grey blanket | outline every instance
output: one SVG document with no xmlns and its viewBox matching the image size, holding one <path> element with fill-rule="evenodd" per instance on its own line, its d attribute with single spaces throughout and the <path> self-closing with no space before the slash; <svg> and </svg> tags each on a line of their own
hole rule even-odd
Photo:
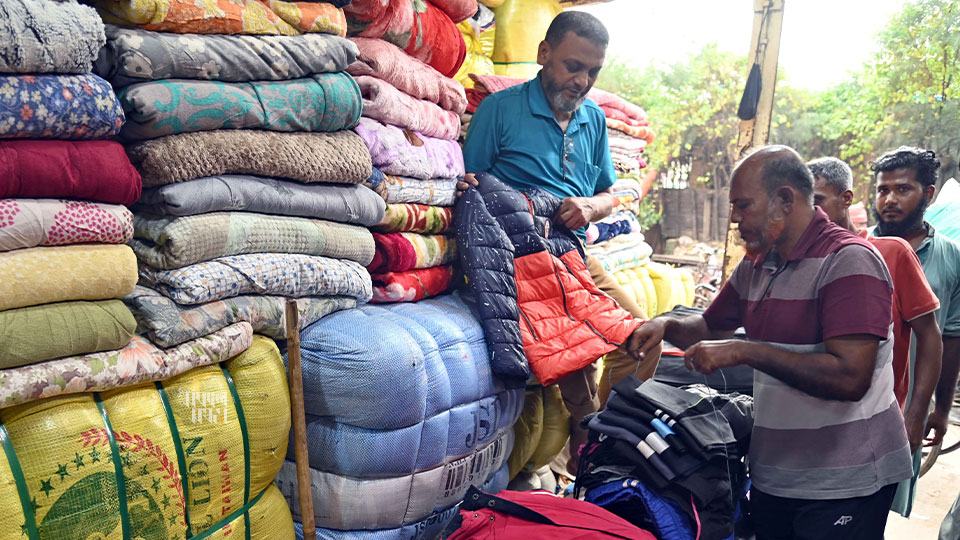
<svg viewBox="0 0 960 540">
<path fill-rule="evenodd" d="M 93 66 L 97 73 L 118 88 L 150 80 L 173 79 L 200 79 L 238 82 L 297 79 L 316 74 L 344 71 L 356 58 L 358 50 L 353 42 L 335 35 L 312 33 L 296 36 L 208 35 L 162 33 L 107 25 L 106 30 L 107 42 Z"/>
<path fill-rule="evenodd" d="M 100 49 L 105 42 L 104 28 L 101 18 L 93 8 L 79 4 L 74 0 L 49 1 L 45 0 L 1 0 L 0 5 L 0 73 L 51 73 L 72 74 L 89 73 Z"/>
<path fill-rule="evenodd" d="M 135 208 L 138 212 L 162 215 L 183 216 L 226 211 L 238 211 L 291 216 L 307 217 L 368 226 L 378 225 L 385 215 L 385 203 L 382 197 L 364 185 L 312 184 L 308 185 L 271 178 L 246 175 L 221 175 L 145 190 Z"/>
</svg>

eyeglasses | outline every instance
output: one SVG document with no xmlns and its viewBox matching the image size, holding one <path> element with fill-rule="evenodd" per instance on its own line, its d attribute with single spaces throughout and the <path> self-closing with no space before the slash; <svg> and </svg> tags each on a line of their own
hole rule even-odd
<svg viewBox="0 0 960 540">
<path fill-rule="evenodd" d="M 575 140 L 564 132 L 563 139 L 562 167 L 563 173 L 563 179 L 566 180 L 568 176 L 575 174 L 575 163 L 573 159 L 573 155 L 575 150 Z"/>
</svg>

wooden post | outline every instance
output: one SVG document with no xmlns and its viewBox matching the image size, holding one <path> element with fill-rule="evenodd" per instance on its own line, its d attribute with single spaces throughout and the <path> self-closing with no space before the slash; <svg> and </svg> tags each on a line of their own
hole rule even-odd
<svg viewBox="0 0 960 540">
<path fill-rule="evenodd" d="M 785 0 L 754 0 L 754 23 L 749 55 L 749 65 L 760 63 L 762 85 L 755 118 L 741 122 L 738 139 L 736 160 L 742 159 L 752 147 L 767 145 L 772 115 L 777 75 L 777 67 Z M 745 255 L 745 250 L 734 225 L 728 221 L 723 267 L 723 283 Z"/>
<path fill-rule="evenodd" d="M 312 496 L 306 431 L 301 356 L 298 306 L 296 300 L 288 299 L 286 305 L 286 325 L 288 368 L 288 380 L 290 394 L 299 498 L 304 536 L 305 540 L 312 540 L 316 537 L 314 511 Z"/>
</svg>

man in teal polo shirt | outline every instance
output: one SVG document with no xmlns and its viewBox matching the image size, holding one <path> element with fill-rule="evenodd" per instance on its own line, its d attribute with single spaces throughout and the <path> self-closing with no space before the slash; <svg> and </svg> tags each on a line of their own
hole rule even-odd
<svg viewBox="0 0 960 540">
<path fill-rule="evenodd" d="M 538 49 L 538 62 L 543 68 L 535 79 L 492 95 L 483 100 L 471 120 L 463 151 L 467 177 L 458 187 L 462 190 L 476 183 L 473 173 L 488 172 L 516 189 L 538 187 L 564 200 L 554 220 L 574 231 L 584 241 L 586 225 L 610 215 L 617 201 L 611 191 L 616 175 L 610 154 L 605 117 L 600 107 L 586 98 L 602 68 L 609 36 L 601 22 L 590 14 L 570 11 L 555 17 Z M 558 383 L 572 417 L 570 450 L 574 457 L 580 445 L 586 443 L 586 432 L 579 424 L 583 416 L 599 409 L 596 366 L 590 366 Z M 623 377 L 635 375 L 643 379 L 653 376 L 659 355 L 651 354 L 640 364 L 622 351 L 616 351 L 605 358 L 602 385 L 607 388 Z M 635 317 L 646 319 L 642 309 L 620 288 L 616 279 L 605 271 L 598 260 L 588 257 L 587 263 L 595 283 Z M 575 473 L 576 459 L 567 465 L 568 472 Z"/>
</svg>

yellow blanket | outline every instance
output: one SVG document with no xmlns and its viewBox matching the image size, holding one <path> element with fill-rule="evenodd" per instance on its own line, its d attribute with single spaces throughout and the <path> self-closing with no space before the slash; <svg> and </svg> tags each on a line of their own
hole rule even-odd
<svg viewBox="0 0 960 540">
<path fill-rule="evenodd" d="M 38 247 L 0 253 L 0 310 L 73 300 L 102 300 L 122 297 L 132 292 L 138 279 L 136 258 L 130 247 L 123 245 L 86 244 L 54 247 Z"/>
</svg>

